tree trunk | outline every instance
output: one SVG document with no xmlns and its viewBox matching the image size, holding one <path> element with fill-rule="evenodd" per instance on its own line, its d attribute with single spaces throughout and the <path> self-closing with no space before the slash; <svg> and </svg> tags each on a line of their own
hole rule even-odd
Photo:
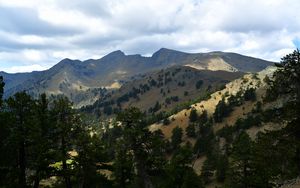
<svg viewBox="0 0 300 188">
<path fill-rule="evenodd" d="M 154 187 L 147 172 L 146 171 L 145 166 L 143 161 L 138 158 L 140 157 L 136 157 L 137 163 L 137 174 L 139 178 L 139 187 L 148 188 L 152 188 Z"/>
<path fill-rule="evenodd" d="M 62 159 L 63 166 L 62 164 L 63 170 L 63 175 L 65 182 L 66 188 L 72 188 L 70 177 L 68 173 L 67 161 L 66 157 L 67 159 L 66 154 L 66 146 L 64 137 L 62 137 L 62 149 L 63 161 Z"/>
<path fill-rule="evenodd" d="M 39 188 L 40 179 L 39 176 L 39 171 L 37 171 L 35 176 L 33 188 Z"/>
<path fill-rule="evenodd" d="M 26 174 L 25 169 L 26 171 L 25 162 L 25 145 L 23 139 L 19 142 L 19 155 L 18 159 L 20 171 L 19 176 L 19 187 L 21 188 L 25 188 L 26 186 Z"/>
</svg>

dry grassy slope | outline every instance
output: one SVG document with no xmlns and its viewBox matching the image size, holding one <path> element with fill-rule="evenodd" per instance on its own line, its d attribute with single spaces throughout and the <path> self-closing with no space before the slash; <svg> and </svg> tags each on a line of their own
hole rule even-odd
<svg viewBox="0 0 300 188">
<path fill-rule="evenodd" d="M 200 115 L 204 109 L 207 111 L 209 116 L 213 114 L 218 103 L 226 93 L 230 95 L 234 95 L 242 89 L 251 88 L 256 88 L 257 101 L 261 101 L 266 91 L 266 84 L 263 80 L 267 74 L 269 76 L 277 69 L 273 67 L 269 67 L 262 71 L 257 74 L 257 78 L 254 77 L 254 74 L 248 74 L 227 84 L 225 89 L 216 92 L 211 95 L 210 99 L 191 105 L 191 107 L 195 108 Z M 166 139 L 170 139 L 172 135 L 172 131 L 176 126 L 181 127 L 184 131 L 189 123 L 189 117 L 191 109 L 185 109 L 169 117 L 171 123 L 165 127 L 162 123 L 158 123 L 151 125 L 149 129 L 152 131 L 156 130 L 161 129 Z M 220 130 L 222 128 L 226 125 L 233 126 L 237 120 L 237 119 L 246 117 L 246 116 L 255 106 L 256 102 L 250 102 L 250 101 L 238 107 L 234 108 L 233 112 L 226 118 L 220 123 L 214 123 L 214 131 Z M 256 134 L 260 131 L 279 129 L 283 126 L 279 124 L 268 123 L 258 128 L 254 127 L 250 128 L 247 132 L 253 140 L 255 138 Z M 200 170 L 204 161 L 202 157 L 195 160 L 195 164 L 198 164 L 194 168 L 197 173 L 200 173 Z M 190 141 L 194 145 L 195 140 L 188 138 L 185 133 L 183 137 L 184 142 Z M 276 103 L 270 104 L 264 108 L 273 107 L 280 104 Z"/>
<path fill-rule="evenodd" d="M 80 95 L 88 89 L 98 88 L 102 87 L 111 88 L 117 86 L 117 83 L 121 83 L 128 78 L 137 74 L 144 74 L 151 71 L 167 68 L 176 65 L 186 65 L 200 69 L 213 70 L 222 70 L 234 72 L 238 70 L 242 72 L 257 72 L 274 63 L 267 61 L 234 53 L 223 52 L 193 53 L 193 54 L 162 48 L 156 52 L 150 57 L 144 57 L 140 55 L 126 55 L 120 51 L 116 51 L 109 54 L 100 59 L 94 60 L 92 59 L 84 61 L 65 59 L 60 62 L 48 70 L 30 73 L 9 74 L 0 71 L 0 75 L 4 75 L 5 87 L 4 98 L 8 97 L 19 91 L 25 90 L 36 96 L 41 93 L 45 92 L 48 94 L 63 94 L 69 97 L 73 102 L 79 106 L 86 104 L 92 104 L 93 100 L 86 98 L 80 98 L 83 100 L 76 100 L 81 97 L 75 97 L 79 94 Z"/>
<path fill-rule="evenodd" d="M 180 103 L 195 99 L 205 93 L 216 90 L 225 84 L 239 77 L 245 73 L 238 72 L 216 71 L 200 70 L 185 66 L 174 66 L 169 68 L 156 71 L 139 76 L 139 78 L 135 78 L 130 81 L 126 83 L 118 90 L 113 92 L 111 96 L 106 99 L 106 101 L 118 101 L 119 98 L 128 93 L 134 91 L 134 88 L 142 90 L 141 86 L 146 84 L 151 88 L 144 92 L 138 94 L 138 98 L 131 97 L 128 102 L 122 102 L 121 105 L 123 109 L 128 107 L 133 106 L 137 107 L 143 111 L 148 111 L 151 107 L 153 108 L 158 101 L 161 105 L 161 109 L 157 112 L 162 111 L 167 111 L 173 108 Z M 178 101 L 172 101 L 169 103 L 166 102 L 166 99 L 174 96 L 178 96 Z M 198 89 L 196 88 L 196 84 L 199 80 L 203 81 L 202 86 Z M 158 84 L 156 85 L 150 85 L 153 80 Z M 112 107 L 116 108 L 118 104 L 114 104 Z M 184 95 L 186 91 L 188 94 Z M 162 85 L 159 85 L 160 81 Z M 93 107 L 97 109 L 97 106 Z M 169 79 L 169 81 L 164 81 Z M 208 92 L 209 86 L 210 88 Z"/>
<path fill-rule="evenodd" d="M 202 63 L 197 62 L 197 61 L 190 64 L 186 64 L 185 66 L 187 66 L 195 68 L 201 70 L 214 70 L 212 71 L 222 70 L 232 72 L 236 72 L 239 70 L 229 64 L 221 58 L 220 57 L 216 57 L 207 60 Z"/>
</svg>

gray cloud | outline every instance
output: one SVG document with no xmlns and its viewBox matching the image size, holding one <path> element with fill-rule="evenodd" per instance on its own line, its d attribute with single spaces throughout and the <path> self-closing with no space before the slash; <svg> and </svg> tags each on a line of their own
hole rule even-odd
<svg viewBox="0 0 300 188">
<path fill-rule="evenodd" d="M 63 58 L 83 59 L 98 58 L 114 50 L 121 50 L 128 54 L 135 54 L 150 55 L 161 47 L 171 48 L 188 52 L 202 52 L 219 50 L 224 51 L 232 51 L 271 60 L 279 60 L 281 56 L 295 48 L 295 40 L 300 37 L 300 17 L 298 13 L 300 2 L 296 0 L 254 0 L 250 1 L 244 0 L 176 0 L 153 0 L 149 1 L 131 0 L 64 0 L 44 1 L 32 0 L 24 2 L 23 0 L 14 0 L 8 1 L 0 0 L 0 70 L 20 70 L 26 65 L 26 70 L 44 67 L 47 68 Z M 18 69 L 6 69 L 10 66 Z"/>
<path fill-rule="evenodd" d="M 62 26 L 58 27 L 44 21 L 39 18 L 38 15 L 37 10 L 30 8 L 0 7 L 0 27 L 2 31 L 3 31 L 20 34 L 49 36 L 58 35 L 63 35 L 61 36 L 77 34 L 84 31 L 82 28 L 71 28 Z"/>
</svg>

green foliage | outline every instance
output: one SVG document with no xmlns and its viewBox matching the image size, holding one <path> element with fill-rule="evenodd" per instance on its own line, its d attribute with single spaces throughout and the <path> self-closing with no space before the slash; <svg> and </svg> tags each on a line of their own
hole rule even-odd
<svg viewBox="0 0 300 188">
<path fill-rule="evenodd" d="M 199 117 L 198 116 L 198 121 L 200 125 L 203 125 L 208 122 L 208 117 L 207 112 L 205 109 Z"/>
<path fill-rule="evenodd" d="M 103 113 L 109 116 L 110 115 L 112 115 L 113 111 L 112 107 L 110 106 L 105 106 L 103 109 Z"/>
<path fill-rule="evenodd" d="M 196 135 L 195 129 L 195 125 L 193 124 L 189 124 L 187 128 L 186 129 L 186 133 L 188 137 L 195 137 Z"/>
<path fill-rule="evenodd" d="M 200 89 L 203 84 L 203 80 L 200 80 L 196 82 L 196 89 Z"/>
<path fill-rule="evenodd" d="M 292 53 L 287 55 L 282 58 L 280 64 L 275 64 L 278 66 L 278 70 L 274 73 L 273 78 L 274 76 L 273 80 L 268 80 L 270 84 L 270 87 L 265 98 L 265 101 L 271 101 L 276 99 L 277 97 L 288 94 L 292 96 L 293 96 L 295 102 L 299 100 L 300 96 L 300 78 L 299 80 L 300 74 L 300 53 L 298 49 Z"/>
<path fill-rule="evenodd" d="M 190 122 L 196 122 L 198 120 L 198 116 L 197 111 L 195 108 L 192 108 L 190 112 L 190 114 L 189 118 Z"/>
<path fill-rule="evenodd" d="M 197 154 L 197 155 L 206 153 L 206 154 L 210 152 L 212 148 L 213 138 L 214 140 L 214 134 L 212 129 L 212 125 L 209 123 L 205 123 L 207 124 L 200 124 L 199 127 L 199 133 L 197 134 L 198 136 L 196 140 L 196 142 L 194 146 L 194 153 Z"/>
<path fill-rule="evenodd" d="M 163 121 L 163 125 L 169 125 L 170 123 L 170 122 L 169 118 L 165 118 Z"/>
<path fill-rule="evenodd" d="M 193 170 L 189 165 L 191 163 L 192 157 L 192 153 L 191 149 L 187 146 L 178 149 L 174 154 L 172 158 L 165 168 L 166 168 L 165 173 L 166 173 L 161 180 L 160 184 L 158 187 L 168 188 L 169 187 L 177 187 L 175 188 L 184 187 L 188 187 L 199 188 L 203 187 L 202 184 L 201 179 L 197 176 Z"/>
<path fill-rule="evenodd" d="M 133 182 L 134 174 L 134 163 L 132 154 L 128 152 L 125 144 L 121 142 L 117 142 L 116 145 L 115 157 L 113 165 L 113 169 L 114 183 L 116 187 L 127 187 Z"/>
<path fill-rule="evenodd" d="M 177 126 L 178 127 L 175 127 L 172 131 L 171 143 L 172 147 L 174 150 L 177 149 L 182 141 L 182 138 L 183 132 L 182 128 L 181 128 Z"/>
<path fill-rule="evenodd" d="M 225 155 L 220 155 L 219 154 L 217 163 L 216 168 L 216 177 L 218 182 L 224 182 L 226 178 L 226 176 L 228 169 L 229 164 L 228 157 Z"/>
<path fill-rule="evenodd" d="M 97 179 L 97 186 L 101 182 L 107 182 L 105 177 L 97 178 L 96 165 L 103 157 L 99 157 L 100 152 L 96 148 L 101 149 L 95 140 L 90 137 L 88 126 L 82 124 L 80 116 L 71 108 L 71 104 L 66 98 L 62 97 L 55 100 L 51 103 L 47 100 L 46 95 L 42 94 L 39 99 L 34 100 L 24 92 L 16 94 L 12 97 L 5 101 L 4 106 L 5 110 L 0 113 L 1 127 L 0 125 L 1 133 L 5 133 L 1 139 L 1 144 L 0 151 L 4 156 L 0 157 L 0 172 L 1 176 L 0 181 L 1 185 L 8 185 L 14 187 L 26 187 L 31 184 L 34 187 L 39 187 L 40 181 L 47 179 L 51 176 L 58 176 L 57 186 L 62 186 L 58 184 L 65 184 L 65 188 L 74 185 L 93 186 Z M 69 155 L 69 151 L 77 150 L 78 155 L 74 157 Z M 62 179 L 65 183 L 59 183 Z M 30 170 L 30 174 L 26 173 Z"/>
<path fill-rule="evenodd" d="M 256 100 L 256 96 L 255 89 L 254 88 L 250 88 L 246 90 L 244 94 L 244 100 L 247 101 L 255 101 Z"/>
<path fill-rule="evenodd" d="M 253 173 L 252 159 L 253 155 L 253 144 L 250 138 L 247 133 L 243 132 L 242 132 L 233 144 L 233 147 L 231 157 L 232 159 L 230 163 L 230 168 L 227 181 L 229 187 L 252 187 L 252 181 L 251 176 Z"/>
<path fill-rule="evenodd" d="M 3 78 L 4 77 L 0 76 L 0 108 L 2 105 L 2 97 L 3 97 L 5 82 L 4 84 Z"/>
<path fill-rule="evenodd" d="M 153 182 L 150 174 L 154 172 L 159 172 L 164 162 L 163 157 L 164 148 L 164 144 L 161 138 L 161 133 L 151 133 L 147 128 L 144 123 L 144 115 L 136 108 L 129 108 L 124 111 L 118 115 L 117 120 L 121 122 L 123 127 L 123 132 L 122 141 L 125 145 L 126 149 L 126 153 L 132 152 L 133 159 L 134 165 L 136 169 L 136 174 L 133 184 L 139 187 L 153 187 Z"/>
<path fill-rule="evenodd" d="M 0 111 L 0 187 L 39 187 L 41 181 L 53 176 L 57 177 L 57 182 L 50 186 L 57 187 L 161 187 L 203 187 L 214 181 L 218 181 L 226 187 L 277 187 L 285 181 L 300 176 L 300 149 L 299 66 L 299 50 L 283 58 L 278 70 L 269 81 L 270 87 L 268 92 L 273 94 L 274 99 L 281 96 L 289 96 L 290 101 L 286 103 L 281 107 L 263 110 L 261 102 L 257 102 L 256 106 L 246 118 L 238 120 L 234 126 L 225 126 L 214 135 L 212 119 L 208 118 L 206 110 L 199 117 L 195 109 L 191 109 L 190 118 L 190 123 L 186 130 L 187 135 L 196 138 L 196 143 L 192 149 L 190 144 L 182 145 L 183 130 L 179 127 L 173 128 L 171 142 L 165 140 L 162 131 L 149 132 L 148 127 L 149 123 L 164 120 L 164 124 L 169 124 L 167 116 L 183 108 L 190 108 L 190 102 L 182 105 L 170 112 L 160 112 L 154 115 L 147 116 L 136 108 L 121 110 L 115 121 L 103 125 L 104 131 L 101 126 L 91 126 L 83 120 L 83 116 L 79 115 L 67 98 L 62 97 L 49 101 L 44 94 L 38 99 L 34 99 L 24 92 L 18 93 L 3 102 Z M 233 108 L 249 100 L 256 101 L 255 88 L 239 92 L 234 96 L 227 95 L 227 104 L 224 98 L 220 101 L 213 116 L 215 122 L 219 122 L 230 113 Z M 262 122 L 268 122 L 285 123 L 281 130 L 258 133 L 253 141 L 245 131 L 254 126 L 261 126 Z M 194 158 L 205 155 L 208 159 L 204 162 L 200 178 L 192 169 Z M 119 100 L 117 104 L 146 91 L 150 88 L 148 84 L 134 90 Z M 3 94 L 4 78 L 0 77 L 0 99 Z M 103 170 L 109 171 L 112 175 L 110 180 L 103 174 Z M 116 102 L 112 101 L 101 104 L 103 108 L 110 106 Z M 149 80 L 150 87 L 157 85 L 155 80 Z M 70 155 L 72 150 L 77 155 Z M 157 110 L 160 104 L 155 104 Z M 209 96 L 207 94 L 199 100 Z"/>
<path fill-rule="evenodd" d="M 14 129 L 12 137 L 10 141 L 14 142 L 16 143 L 15 147 L 18 149 L 15 151 L 17 154 L 15 160 L 17 161 L 18 171 L 18 186 L 22 187 L 26 187 L 26 177 L 27 159 L 28 161 L 27 154 L 28 149 L 29 151 L 28 144 L 29 146 L 30 137 L 29 139 L 31 129 L 34 125 L 32 120 L 34 112 L 33 111 L 34 103 L 30 96 L 24 92 L 20 92 L 22 93 L 17 93 L 12 97 L 9 98 L 7 102 L 8 109 L 11 113 L 11 117 L 10 122 Z"/>
<path fill-rule="evenodd" d="M 229 112 L 227 106 L 225 102 L 225 98 L 222 98 L 221 102 L 220 100 L 216 107 L 215 111 L 213 115 L 215 122 L 222 122 L 222 120 Z"/>
<path fill-rule="evenodd" d="M 149 108 L 148 112 L 150 113 L 154 113 L 160 110 L 161 108 L 161 104 L 157 101 L 154 106 L 154 107 Z"/>
</svg>

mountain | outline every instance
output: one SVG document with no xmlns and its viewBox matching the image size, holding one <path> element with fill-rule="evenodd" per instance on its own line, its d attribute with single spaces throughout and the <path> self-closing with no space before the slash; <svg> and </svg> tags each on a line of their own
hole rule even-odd
<svg viewBox="0 0 300 188">
<path fill-rule="evenodd" d="M 267 92 L 269 86 L 267 82 L 276 70 L 276 67 L 269 67 L 264 70 L 254 74 L 246 74 L 240 78 L 226 84 L 224 88 L 211 94 L 207 99 L 193 104 L 186 108 L 167 117 L 168 121 L 159 121 L 149 126 L 149 130 L 153 132 L 158 130 L 162 132 L 166 140 L 171 140 L 174 128 L 181 128 L 183 131 L 182 141 L 181 145 L 190 145 L 195 152 L 195 156 L 192 162 L 192 166 L 196 173 L 201 176 L 208 170 L 212 174 L 207 177 L 209 181 L 207 181 L 205 187 L 218 187 L 224 184 L 218 177 L 218 173 L 213 173 L 219 171 L 218 166 L 206 166 L 217 160 L 217 156 L 231 156 L 235 145 L 241 133 L 245 132 L 249 137 L 253 143 L 260 141 L 264 138 L 273 139 L 276 144 L 278 134 L 286 135 L 283 138 L 287 137 L 285 129 L 288 123 L 285 116 L 289 117 L 284 111 L 287 107 L 290 99 L 289 94 L 284 95 L 273 101 L 269 99 Z M 216 121 L 216 113 L 220 108 L 220 104 L 223 99 L 226 105 L 221 109 L 224 113 L 222 119 Z M 257 147 L 261 147 L 265 150 L 271 148 L 270 144 L 262 145 L 257 144 Z M 192 111 L 196 112 L 196 121 L 191 121 Z M 250 147 L 243 143 L 242 147 Z M 207 116 L 203 119 L 204 111 Z M 208 136 L 204 135 L 212 131 Z M 213 155 L 208 151 L 214 151 Z M 248 93 L 252 93 L 250 98 Z M 270 152 L 269 154 L 272 158 L 273 156 Z M 279 181 L 275 183 L 283 183 Z M 283 153 L 278 150 L 283 156 Z M 248 152 L 246 155 L 250 155 Z"/>
<path fill-rule="evenodd" d="M 205 70 L 201 70 L 186 66 L 173 66 L 168 68 L 139 75 L 132 78 L 121 86 L 121 88 L 110 92 L 105 96 L 107 97 L 98 100 L 92 105 L 84 107 L 84 111 L 100 115 L 108 116 L 131 106 L 137 107 L 148 114 L 155 114 L 168 112 L 171 109 L 180 108 L 184 105 L 196 100 L 199 100 L 206 97 L 211 93 L 220 89 L 227 83 L 233 80 L 241 77 L 244 73 L 240 72 L 217 71 Z"/>
<path fill-rule="evenodd" d="M 84 61 L 65 59 L 60 62 L 48 70 L 38 72 L 10 74 L 4 72 L 0 72 L 6 83 L 4 96 L 7 97 L 12 95 L 18 91 L 26 90 L 34 96 L 38 96 L 39 94 L 44 92 L 50 95 L 56 95 L 63 94 L 69 97 L 77 106 L 81 106 L 92 103 L 99 98 L 98 91 L 105 94 L 105 89 L 119 88 L 121 84 L 132 76 L 177 65 L 182 65 L 191 67 L 202 70 L 211 70 L 215 71 L 220 70 L 232 72 L 240 71 L 243 72 L 257 72 L 274 63 L 263 60 L 234 53 L 219 52 L 201 53 L 188 53 L 162 48 L 156 52 L 150 57 L 144 57 L 140 55 L 126 55 L 121 51 L 116 51 L 96 60 L 91 59 Z M 87 95 L 95 98 L 85 97 L 86 93 L 90 93 Z"/>
</svg>

